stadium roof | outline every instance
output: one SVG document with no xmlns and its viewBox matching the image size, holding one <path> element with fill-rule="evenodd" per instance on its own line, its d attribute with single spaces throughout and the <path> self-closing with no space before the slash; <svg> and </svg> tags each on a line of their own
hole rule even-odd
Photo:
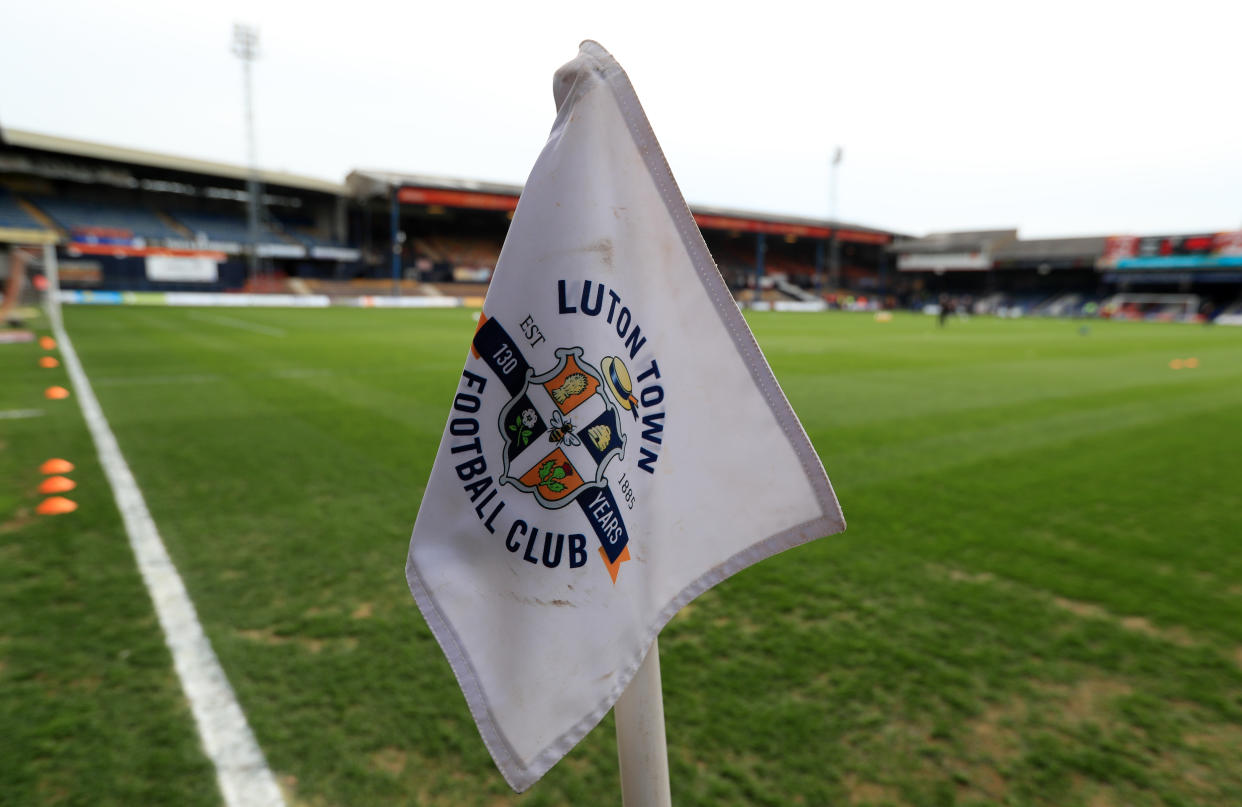
<svg viewBox="0 0 1242 807">
<path fill-rule="evenodd" d="M 892 231 L 848 222 L 783 215 L 699 205 L 692 205 L 691 208 L 697 219 L 704 219 L 708 217 L 716 217 L 726 219 L 741 219 L 810 228 L 830 228 L 835 226 L 852 232 L 891 236 L 897 235 Z"/>
<path fill-rule="evenodd" d="M 360 197 L 387 195 L 391 187 L 417 187 L 502 195 L 518 197 L 524 186 L 516 184 L 485 182 L 466 179 L 417 174 L 409 174 L 366 169 L 358 169 L 351 172 L 346 179 L 346 185 L 349 191 Z"/>
<path fill-rule="evenodd" d="M 1041 260 L 1078 258 L 1089 259 L 1098 258 L 1104 254 L 1107 237 L 1103 236 L 1020 240 L 1007 243 L 994 250 L 992 254 L 996 260 Z"/>
<path fill-rule="evenodd" d="M 966 231 L 932 233 L 920 238 L 902 239 L 894 242 L 888 249 L 892 252 L 910 254 L 969 253 L 994 251 L 1017 240 L 1017 229 L 996 230 Z"/>
<path fill-rule="evenodd" d="M 4 145 L 99 160 L 240 180 L 248 179 L 249 169 L 244 166 L 147 151 L 15 129 L 5 127 L 0 134 L 0 140 Z M 344 195 L 347 191 L 345 185 L 318 178 L 277 171 L 259 170 L 260 181 L 266 185 L 338 195 Z"/>
<path fill-rule="evenodd" d="M 890 252 L 911 255 L 962 254 L 985 253 L 997 261 L 1017 261 L 1095 259 L 1103 255 L 1107 236 L 1031 239 L 1019 239 L 1016 229 L 932 233 L 924 237 L 897 240 L 889 248 Z"/>
<path fill-rule="evenodd" d="M 355 170 L 345 179 L 350 191 L 360 198 L 387 196 L 391 189 L 424 189 L 442 193 L 405 195 L 402 202 L 455 205 L 485 209 L 513 209 L 522 190 L 522 185 L 488 182 L 446 177 L 372 170 Z M 827 237 L 835 223 L 828 220 L 695 205 L 690 209 L 701 227 L 712 229 L 808 237 Z M 894 236 L 893 231 L 845 222 L 836 222 L 835 226 L 841 230 L 844 238 L 883 242 Z"/>
</svg>

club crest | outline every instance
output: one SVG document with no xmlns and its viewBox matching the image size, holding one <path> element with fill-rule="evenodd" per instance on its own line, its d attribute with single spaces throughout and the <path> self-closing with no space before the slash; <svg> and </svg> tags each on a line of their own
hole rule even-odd
<svg viewBox="0 0 1242 807">
<path fill-rule="evenodd" d="M 502 547 L 530 564 L 556 570 L 566 559 L 571 570 L 588 563 L 587 536 L 598 539 L 597 551 L 615 585 L 623 563 L 631 559 L 627 519 L 642 512 L 642 487 L 638 474 L 654 474 L 664 440 L 664 387 L 657 357 L 643 350 L 648 342 L 629 309 L 615 291 L 615 320 L 602 312 L 603 286 L 585 280 L 582 285 L 583 312 L 565 302 L 566 285 L 563 279 L 556 284 L 559 316 L 592 316 L 617 340 L 600 350 L 598 365 L 584 360 L 584 347 L 561 347 L 552 351 L 553 362 L 543 347 L 536 366 L 525 351 L 545 341 L 543 331 L 532 315 L 518 321 L 519 330 L 512 332 L 495 317 L 481 314 L 470 351 L 476 363 L 465 368 L 448 427 L 455 475 L 487 534 L 503 536 Z M 486 447 L 480 436 L 481 414 L 493 402 L 500 405 L 486 414 L 502 438 Z M 529 507 L 512 507 L 502 488 L 537 504 L 547 518 L 542 518 Z M 500 389 L 506 395 L 491 397 L 490 389 Z M 638 361 L 633 377 L 628 367 Z M 552 364 L 544 373 L 535 368 Z M 588 310 L 586 300 L 597 300 Z M 599 291 L 590 299 L 591 287 Z"/>
<path fill-rule="evenodd" d="M 583 348 L 573 347 L 556 349 L 557 364 L 547 372 L 538 375 L 527 369 L 524 383 L 501 409 L 498 426 L 505 443 L 501 481 L 531 494 L 546 509 L 559 509 L 569 504 L 586 491 L 604 486 L 606 468 L 615 457 L 624 456 L 626 441 L 617 406 L 606 393 L 608 381 L 597 368 L 583 360 Z"/>
</svg>

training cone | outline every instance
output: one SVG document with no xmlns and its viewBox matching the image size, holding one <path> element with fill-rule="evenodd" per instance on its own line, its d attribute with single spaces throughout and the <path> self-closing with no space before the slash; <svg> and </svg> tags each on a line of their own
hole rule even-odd
<svg viewBox="0 0 1242 807">
<path fill-rule="evenodd" d="M 1169 362 L 1169 367 L 1174 370 L 1178 370 L 1183 369 L 1184 364 L 1182 359 L 1174 359 Z"/>
<path fill-rule="evenodd" d="M 46 478 L 40 485 L 38 489 L 39 493 L 44 494 L 62 493 L 73 490 L 76 486 L 76 482 L 64 476 L 57 475 Z"/>
<path fill-rule="evenodd" d="M 55 349 L 56 345 L 55 339 L 49 336 L 40 337 L 39 343 L 41 348 L 48 350 Z"/>
<path fill-rule="evenodd" d="M 40 472 L 45 475 L 60 474 L 68 473 L 74 470 L 74 464 L 66 460 L 59 458 L 52 458 L 43 463 L 40 467 Z"/>
<path fill-rule="evenodd" d="M 52 515 L 68 513 L 76 510 L 78 506 L 76 503 L 66 498 L 58 496 L 54 496 L 46 499 L 37 506 L 37 513 L 43 515 Z"/>
<path fill-rule="evenodd" d="M 53 368 L 58 367 L 60 363 L 55 357 L 49 356 L 44 356 L 40 358 L 39 364 L 42 368 Z"/>
<path fill-rule="evenodd" d="M 1184 363 L 1184 367 L 1193 369 L 1199 367 L 1199 361 L 1196 357 L 1193 357 L 1185 359 Z"/>
<path fill-rule="evenodd" d="M 45 397 L 52 400 L 58 400 L 68 398 L 70 394 L 68 390 L 63 387 L 57 386 L 53 386 L 45 389 Z"/>
</svg>

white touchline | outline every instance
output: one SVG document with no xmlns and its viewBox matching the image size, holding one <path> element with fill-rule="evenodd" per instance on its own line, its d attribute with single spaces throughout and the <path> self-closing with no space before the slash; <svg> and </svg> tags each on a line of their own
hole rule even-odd
<svg viewBox="0 0 1242 807">
<path fill-rule="evenodd" d="M 228 326 L 266 335 L 280 337 L 285 337 L 288 333 L 282 329 L 250 322 L 242 319 L 219 315 L 212 315 L 191 311 L 188 316 L 199 321 Z"/>
<path fill-rule="evenodd" d="M 119 448 L 69 338 L 56 316 L 51 321 L 68 373 L 106 475 L 112 487 L 140 571 L 153 602 L 181 684 L 189 702 L 206 754 L 214 763 L 221 792 L 228 807 L 283 807 L 285 801 L 202 627 L 184 585 L 164 545 L 134 477 Z"/>
<path fill-rule="evenodd" d="M 0 419 L 19 419 L 39 417 L 44 414 L 44 410 L 36 409 L 18 409 L 14 410 L 0 410 Z"/>
</svg>

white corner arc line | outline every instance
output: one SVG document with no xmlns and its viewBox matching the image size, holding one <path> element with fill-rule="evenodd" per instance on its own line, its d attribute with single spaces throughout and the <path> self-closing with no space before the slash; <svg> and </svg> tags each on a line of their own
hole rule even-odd
<svg viewBox="0 0 1242 807">
<path fill-rule="evenodd" d="M 173 658 L 174 667 L 189 703 L 205 752 L 215 766 L 220 789 L 227 807 L 285 807 L 284 798 L 197 617 L 196 610 L 165 547 L 140 490 L 112 432 L 68 336 L 57 317 L 52 317 L 53 329 L 80 406 L 123 519 L 128 538 Z"/>
</svg>

